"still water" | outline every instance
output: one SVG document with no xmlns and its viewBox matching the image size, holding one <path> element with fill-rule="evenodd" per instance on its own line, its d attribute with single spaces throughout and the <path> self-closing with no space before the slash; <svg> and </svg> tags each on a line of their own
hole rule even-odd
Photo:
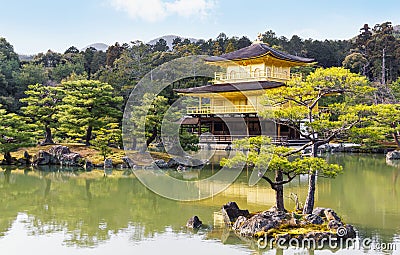
<svg viewBox="0 0 400 255">
<path fill-rule="evenodd" d="M 244 170 L 237 180 L 226 190 L 210 199 L 194 202 L 177 202 L 158 196 L 146 188 L 132 175 L 127 175 L 122 171 L 116 171 L 104 178 L 102 172 L 94 171 L 89 173 L 64 171 L 34 171 L 0 168 L 0 254 L 116 254 L 296 254 L 400 254 L 400 167 L 386 165 L 383 155 L 347 155 L 337 154 L 327 156 L 329 161 L 341 164 L 344 168 L 344 173 L 335 179 L 318 179 L 316 198 L 316 206 L 334 208 L 343 218 L 345 222 L 355 226 L 361 238 L 371 238 L 375 244 L 386 246 L 367 249 L 308 250 L 304 249 L 259 249 L 255 242 L 242 239 L 214 222 L 214 214 L 225 202 L 236 201 L 240 207 L 254 211 L 268 210 L 274 203 L 274 193 L 262 179 L 256 186 L 248 187 L 249 172 Z M 304 201 L 307 189 L 307 177 L 301 177 L 285 187 L 286 197 L 293 191 Z M 210 228 L 195 232 L 187 230 L 184 226 L 187 220 L 195 214 Z M 191 172 L 176 178 L 202 178 L 210 175 L 219 168 L 211 165 L 200 171 Z M 294 208 L 294 204 L 288 197 L 285 201 L 287 210 Z"/>
</svg>

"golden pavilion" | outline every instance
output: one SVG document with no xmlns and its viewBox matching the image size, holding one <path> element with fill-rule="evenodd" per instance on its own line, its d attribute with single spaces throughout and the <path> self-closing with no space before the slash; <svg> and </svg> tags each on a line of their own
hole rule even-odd
<svg viewBox="0 0 400 255">
<path fill-rule="evenodd" d="M 179 94 L 198 98 L 198 106 L 187 108 L 187 117 L 182 121 L 181 125 L 200 135 L 206 132 L 211 132 L 218 143 L 230 143 L 236 138 L 261 135 L 261 130 L 274 130 L 270 135 L 277 141 L 283 141 L 300 139 L 300 135 L 294 130 L 282 125 L 275 125 L 271 120 L 263 119 L 257 115 L 262 107 L 261 101 L 266 89 L 267 90 L 283 86 L 289 80 L 302 74 L 291 73 L 291 67 L 310 65 L 314 63 L 314 59 L 305 58 L 288 54 L 277 50 L 257 40 L 251 45 L 236 51 L 217 56 L 210 57 L 205 60 L 207 64 L 219 66 L 223 72 L 216 72 L 211 84 L 203 86 L 184 89 L 175 89 Z M 234 125 L 239 119 L 244 120 L 246 126 L 239 133 L 231 134 L 229 126 Z"/>
</svg>

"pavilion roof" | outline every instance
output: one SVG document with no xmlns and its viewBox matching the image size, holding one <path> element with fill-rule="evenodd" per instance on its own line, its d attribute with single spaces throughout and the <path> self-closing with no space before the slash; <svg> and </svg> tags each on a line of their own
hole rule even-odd
<svg viewBox="0 0 400 255">
<path fill-rule="evenodd" d="M 219 56 L 214 56 L 206 58 L 206 62 L 218 62 L 230 60 L 231 61 L 236 61 L 241 60 L 252 59 L 257 58 L 263 56 L 270 55 L 278 59 L 292 62 L 305 63 L 312 63 L 316 61 L 310 58 L 306 58 L 293 55 L 279 51 L 263 43 L 254 43 L 249 46 L 229 53 L 223 54 Z"/>
</svg>

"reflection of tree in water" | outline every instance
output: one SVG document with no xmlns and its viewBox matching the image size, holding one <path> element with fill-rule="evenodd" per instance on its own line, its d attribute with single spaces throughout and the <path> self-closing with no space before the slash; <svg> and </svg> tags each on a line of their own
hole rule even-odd
<svg viewBox="0 0 400 255">
<path fill-rule="evenodd" d="M 42 171 L 25 174 L 21 171 L 5 171 L 0 169 L 0 235 L 4 235 L 10 228 L 19 213 L 24 212 L 29 216 L 25 226 L 31 235 L 41 235 L 51 233 L 65 233 L 64 243 L 69 246 L 92 247 L 110 239 L 113 235 L 123 232 L 129 233 L 131 241 L 139 241 L 167 231 L 182 232 L 187 219 L 197 214 L 205 224 L 213 225 L 213 212 L 219 210 L 221 205 L 234 199 L 251 211 L 260 210 L 268 205 L 255 206 L 258 200 L 249 200 L 251 193 L 266 196 L 265 184 L 261 183 L 251 191 L 247 184 L 248 177 L 244 171 L 231 189 L 212 199 L 195 202 L 178 202 L 166 199 L 156 195 L 145 187 L 134 177 L 118 177 L 114 175 L 103 178 L 103 172 L 94 178 L 87 177 L 84 173 Z M 400 222 L 399 214 L 390 212 L 400 211 L 398 192 L 386 192 L 392 189 L 392 175 L 397 169 L 386 165 L 383 157 L 375 159 L 370 156 L 361 157 L 332 155 L 329 159 L 344 165 L 346 173 L 335 180 L 318 179 L 318 206 L 331 206 L 345 217 L 346 222 L 359 226 L 360 234 L 369 238 L 376 230 L 384 242 L 391 242 L 395 233 L 399 233 L 394 223 Z M 219 233 L 206 238 L 221 240 L 225 244 L 243 244 L 242 240 L 228 233 Z M 371 211 L 372 205 L 378 211 Z M 254 251 L 253 246 L 245 244 Z"/>
<path fill-rule="evenodd" d="M 398 169 L 398 171 L 394 171 L 393 174 L 392 179 L 394 188 L 394 192 L 396 190 L 398 178 L 400 174 L 400 160 L 390 160 L 386 159 L 386 164 L 390 166 L 394 167 Z"/>
<path fill-rule="evenodd" d="M 156 195 L 143 186 L 136 178 L 115 178 L 111 177 L 94 179 L 76 178 L 72 173 L 54 172 L 32 172 L 27 175 L 11 173 L 7 178 L 3 171 L 3 183 L 9 180 L 10 176 L 15 176 L 15 183 L 11 185 L 4 185 L 0 187 L 0 191 L 3 202 L 0 206 L 2 214 L 0 222 L 0 230 L 3 235 L 7 231 L 20 212 L 25 212 L 29 215 L 26 225 L 30 235 L 41 235 L 58 232 L 65 232 L 65 244 L 74 246 L 92 247 L 103 241 L 108 240 L 113 235 L 128 228 L 133 240 L 140 240 L 146 237 L 153 237 L 155 233 L 162 233 L 166 231 L 166 226 L 170 226 L 174 231 L 180 231 L 188 218 L 196 214 L 203 218 L 209 214 L 209 209 L 189 203 L 181 203 L 162 198 Z"/>
</svg>

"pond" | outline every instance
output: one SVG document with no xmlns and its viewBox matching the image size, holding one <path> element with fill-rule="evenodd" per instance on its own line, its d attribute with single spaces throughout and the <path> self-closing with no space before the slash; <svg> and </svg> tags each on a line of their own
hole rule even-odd
<svg viewBox="0 0 400 255">
<path fill-rule="evenodd" d="M 0 251 L 5 254 L 113 254 L 240 254 L 400 254 L 400 168 L 386 165 L 384 155 L 353 155 L 333 154 L 328 156 L 328 161 L 340 163 L 344 168 L 344 173 L 335 179 L 318 179 L 316 194 L 316 205 L 322 207 L 331 207 L 341 215 L 346 223 L 353 224 L 361 238 L 370 238 L 374 244 L 370 248 L 325 250 L 277 249 L 273 248 L 259 249 L 255 242 L 242 239 L 214 222 L 214 214 L 227 202 L 236 201 L 240 207 L 252 211 L 260 211 L 268 209 L 274 204 L 274 193 L 262 179 L 256 186 L 248 187 L 249 171 L 244 170 L 236 181 L 226 190 L 211 198 L 195 202 L 178 202 L 158 196 L 141 184 L 133 175 L 125 176 L 122 171 L 115 171 L 105 178 L 101 171 L 84 172 L 56 171 L 29 171 L 22 169 L 12 169 L 0 168 Z M 304 201 L 307 190 L 307 179 L 304 175 L 285 187 L 285 197 L 294 192 Z M 195 232 L 185 229 L 186 220 L 197 214 L 201 220 L 211 228 Z M 200 178 L 211 175 L 218 166 L 211 165 L 200 171 L 192 172 L 190 178 Z M 286 197 L 286 209 L 292 209 L 296 205 Z"/>
</svg>

